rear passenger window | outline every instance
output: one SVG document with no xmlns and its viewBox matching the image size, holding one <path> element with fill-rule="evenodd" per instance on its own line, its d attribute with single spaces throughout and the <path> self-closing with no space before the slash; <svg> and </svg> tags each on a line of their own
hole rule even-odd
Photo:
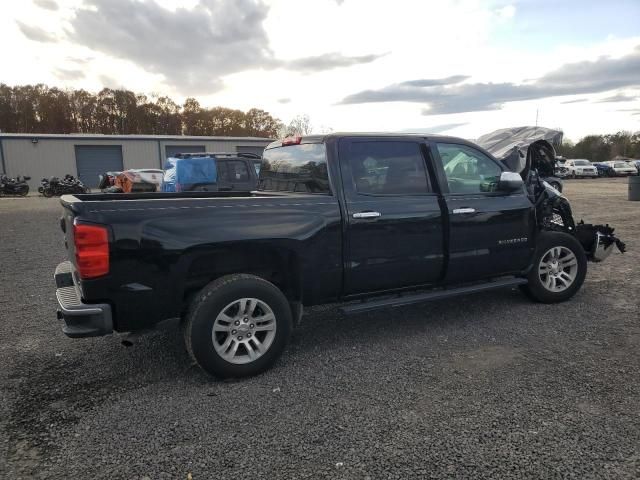
<svg viewBox="0 0 640 480">
<path fill-rule="evenodd" d="M 359 141 L 355 140 L 346 142 L 341 145 L 340 153 L 349 163 L 357 192 L 361 194 L 378 195 L 412 195 L 429 193 L 430 189 L 425 166 L 425 161 L 420 149 L 420 144 L 416 142 L 394 141 Z"/>
</svg>

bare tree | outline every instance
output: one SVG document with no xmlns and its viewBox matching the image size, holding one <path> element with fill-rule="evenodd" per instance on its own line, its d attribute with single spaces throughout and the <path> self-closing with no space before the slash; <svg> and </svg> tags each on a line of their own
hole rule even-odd
<svg viewBox="0 0 640 480">
<path fill-rule="evenodd" d="M 289 124 L 283 129 L 281 136 L 299 136 L 311 134 L 312 130 L 311 122 L 309 116 L 305 114 L 299 115 L 293 118 Z"/>
</svg>

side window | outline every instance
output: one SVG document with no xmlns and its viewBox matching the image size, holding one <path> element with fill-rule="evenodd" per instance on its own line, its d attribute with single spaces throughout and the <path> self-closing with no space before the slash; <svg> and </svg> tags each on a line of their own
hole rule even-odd
<svg viewBox="0 0 640 480">
<path fill-rule="evenodd" d="M 361 141 L 353 140 L 341 145 L 341 154 L 349 163 L 357 192 L 361 194 L 378 195 L 413 195 L 429 193 L 430 189 L 425 166 L 425 161 L 420 149 L 420 144 L 416 142 L 396 141 Z"/>
<path fill-rule="evenodd" d="M 249 173 L 245 162 L 239 161 L 232 161 L 228 163 L 228 177 L 227 177 L 230 182 L 247 182 L 249 179 Z"/>
<path fill-rule="evenodd" d="M 216 168 L 217 168 L 218 182 L 226 182 L 228 177 L 227 168 L 227 162 L 223 161 L 217 161 Z"/>
<path fill-rule="evenodd" d="M 450 193 L 461 194 L 488 193 L 497 191 L 497 187 L 502 170 L 493 160 L 481 152 L 465 145 L 438 143 L 437 147 L 446 177 Z"/>
</svg>

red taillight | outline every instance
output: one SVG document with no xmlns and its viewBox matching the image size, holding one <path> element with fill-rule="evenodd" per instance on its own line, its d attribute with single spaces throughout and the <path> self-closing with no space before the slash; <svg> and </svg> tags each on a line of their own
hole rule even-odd
<svg viewBox="0 0 640 480">
<path fill-rule="evenodd" d="M 77 224 L 74 227 L 74 234 L 75 254 L 77 270 L 81 279 L 86 279 L 98 277 L 109 273 L 109 252 L 108 233 L 106 227 L 93 225 Z"/>
<path fill-rule="evenodd" d="M 301 144 L 302 138 L 301 136 L 290 136 L 292 137 L 287 137 L 282 140 L 282 144 L 283 146 L 290 145 L 297 145 Z"/>
</svg>

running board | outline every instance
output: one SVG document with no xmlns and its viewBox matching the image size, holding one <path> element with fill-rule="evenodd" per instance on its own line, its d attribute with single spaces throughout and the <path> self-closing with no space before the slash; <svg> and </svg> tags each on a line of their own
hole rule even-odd
<svg viewBox="0 0 640 480">
<path fill-rule="evenodd" d="M 510 278 L 508 279 L 502 279 L 490 282 L 448 289 L 437 290 L 428 292 L 407 294 L 391 297 L 387 297 L 382 299 L 363 301 L 358 303 L 346 305 L 340 308 L 340 311 L 346 314 L 353 314 L 365 312 L 383 308 L 393 308 L 441 299 L 502 288 L 527 284 L 527 280 L 523 278 Z"/>
</svg>

